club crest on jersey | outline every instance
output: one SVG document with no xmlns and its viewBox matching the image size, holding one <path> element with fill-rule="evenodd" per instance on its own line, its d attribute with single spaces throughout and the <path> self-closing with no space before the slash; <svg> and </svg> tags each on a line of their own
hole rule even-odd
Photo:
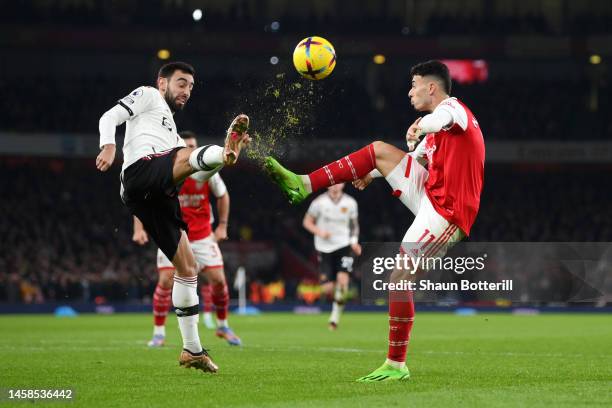
<svg viewBox="0 0 612 408">
<path fill-rule="evenodd" d="M 166 117 L 163 117 L 162 122 L 162 126 L 168 130 L 168 131 L 172 131 L 173 130 L 172 126 L 169 121 Z"/>
<path fill-rule="evenodd" d="M 346 207 L 341 207 L 341 209 L 340 209 L 342 213 L 346 213 L 348 210 L 348 208 Z"/>
<path fill-rule="evenodd" d="M 133 91 L 131 95 L 135 97 L 141 96 L 143 94 L 143 90 L 141 89 L 135 89 L 137 90 Z"/>
</svg>

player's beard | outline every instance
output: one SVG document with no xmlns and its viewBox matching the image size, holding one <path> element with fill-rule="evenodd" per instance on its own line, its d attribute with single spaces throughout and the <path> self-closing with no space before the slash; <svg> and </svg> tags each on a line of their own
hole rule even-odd
<svg viewBox="0 0 612 408">
<path fill-rule="evenodd" d="M 164 95 L 164 98 L 173 113 L 182 110 L 186 103 L 181 105 L 177 104 L 176 99 L 176 98 L 170 91 L 170 89 L 167 89 Z"/>
</svg>

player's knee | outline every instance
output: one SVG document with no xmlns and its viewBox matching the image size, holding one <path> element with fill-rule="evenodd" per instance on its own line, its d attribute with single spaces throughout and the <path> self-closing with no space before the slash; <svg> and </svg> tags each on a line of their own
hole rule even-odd
<svg viewBox="0 0 612 408">
<path fill-rule="evenodd" d="M 175 157 L 175 163 L 188 163 L 190 155 L 195 149 L 196 148 L 186 147 L 177 151 L 177 153 Z"/>
<path fill-rule="evenodd" d="M 180 149 L 175 156 L 174 167 L 182 170 L 183 171 L 192 169 L 190 162 L 190 158 L 192 153 L 196 148 L 185 147 L 187 148 Z"/>
<path fill-rule="evenodd" d="M 177 265 L 176 272 L 177 270 L 177 275 L 181 277 L 193 277 L 198 275 L 198 269 L 197 264 L 193 263 L 194 264 L 185 262 L 181 265 Z"/>
<path fill-rule="evenodd" d="M 374 141 L 372 144 L 374 151 L 375 155 L 377 159 L 385 156 L 387 151 L 389 150 L 389 145 L 386 143 L 382 141 Z"/>
<path fill-rule="evenodd" d="M 195 263 L 187 265 L 187 269 L 190 277 L 191 276 L 197 276 L 198 274 L 198 267 L 196 263 Z"/>
</svg>

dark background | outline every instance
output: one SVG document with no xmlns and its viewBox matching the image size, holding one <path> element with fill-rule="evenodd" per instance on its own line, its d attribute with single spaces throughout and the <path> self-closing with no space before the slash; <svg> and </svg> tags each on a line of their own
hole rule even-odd
<svg viewBox="0 0 612 408">
<path fill-rule="evenodd" d="M 471 108 L 482 127 L 488 152 L 480 214 L 469 238 L 474 241 L 611 241 L 612 213 L 609 175 L 612 169 L 610 74 L 609 60 L 612 53 L 612 4 L 605 1 L 365 1 L 346 0 L 301 2 L 276 0 L 236 1 L 35 1 L 5 5 L 0 16 L 0 184 L 2 217 L 0 223 L 0 302 L 93 301 L 148 301 L 156 281 L 155 248 L 151 244 L 142 249 L 131 242 L 131 218 L 118 197 L 120 156 L 108 174 L 95 171 L 98 119 L 115 101 L 140 85 L 153 85 L 160 65 L 159 49 L 168 49 L 171 60 L 185 60 L 196 66 L 196 85 L 186 110 L 175 115 L 178 128 L 194 130 L 203 140 L 220 144 L 227 124 L 239 111 L 249 114 L 259 138 L 257 153 L 272 151 L 298 170 L 309 171 L 376 139 L 402 145 L 406 129 L 417 116 L 407 100 L 410 66 L 431 58 L 485 60 L 489 76 L 484 82 L 454 83 L 453 93 Z M 245 265 L 250 283 L 285 282 L 287 299 L 294 299 L 298 283 L 317 278 L 311 237 L 300 226 L 307 205 L 291 208 L 261 171 L 259 160 L 243 157 L 239 165 L 221 172 L 231 194 L 230 241 L 222 246 L 230 281 L 238 265 Z M 389 187 L 380 180 L 362 193 L 345 189 L 359 201 L 362 242 L 399 241 L 414 217 L 390 193 Z M 322 35 L 334 44 L 339 61 L 331 77 L 314 83 L 301 79 L 291 65 L 291 55 L 298 40 L 311 35 Z M 288 113 L 301 119 L 297 125 L 287 125 Z M 201 20 L 195 22 L 191 14 L 198 8 L 204 12 Z M 372 62 L 376 53 L 386 56 L 384 65 Z M 280 63 L 270 64 L 274 55 Z"/>
</svg>

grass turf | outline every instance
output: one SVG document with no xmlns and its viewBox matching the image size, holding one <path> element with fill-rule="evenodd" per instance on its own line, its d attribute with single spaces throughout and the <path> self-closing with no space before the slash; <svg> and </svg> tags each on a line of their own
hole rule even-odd
<svg viewBox="0 0 612 408">
<path fill-rule="evenodd" d="M 240 348 L 230 347 L 202 327 L 201 339 L 221 368 L 216 376 L 179 368 L 177 360 L 180 348 L 176 318 L 170 317 L 168 323 L 168 345 L 162 349 L 147 349 L 146 343 L 151 333 L 151 317 L 147 315 L 80 316 L 76 318 L 57 318 L 49 316 L 0 316 L 0 387 L 35 388 L 75 388 L 75 400 L 70 406 L 104 407 L 113 406 L 147 407 L 196 406 L 247 407 L 319 406 L 384 407 L 403 406 L 443 407 L 458 406 L 508 407 L 521 406 L 612 406 L 612 315 L 567 314 L 519 316 L 504 314 L 482 314 L 474 316 L 457 316 L 449 314 L 418 313 L 411 341 L 408 363 L 412 374 L 411 381 L 397 383 L 361 384 L 353 380 L 376 368 L 385 360 L 387 328 L 386 314 L 346 313 L 337 332 L 328 332 L 324 315 L 267 314 L 260 316 L 230 316 L 233 327 L 245 344 Z"/>
</svg>

